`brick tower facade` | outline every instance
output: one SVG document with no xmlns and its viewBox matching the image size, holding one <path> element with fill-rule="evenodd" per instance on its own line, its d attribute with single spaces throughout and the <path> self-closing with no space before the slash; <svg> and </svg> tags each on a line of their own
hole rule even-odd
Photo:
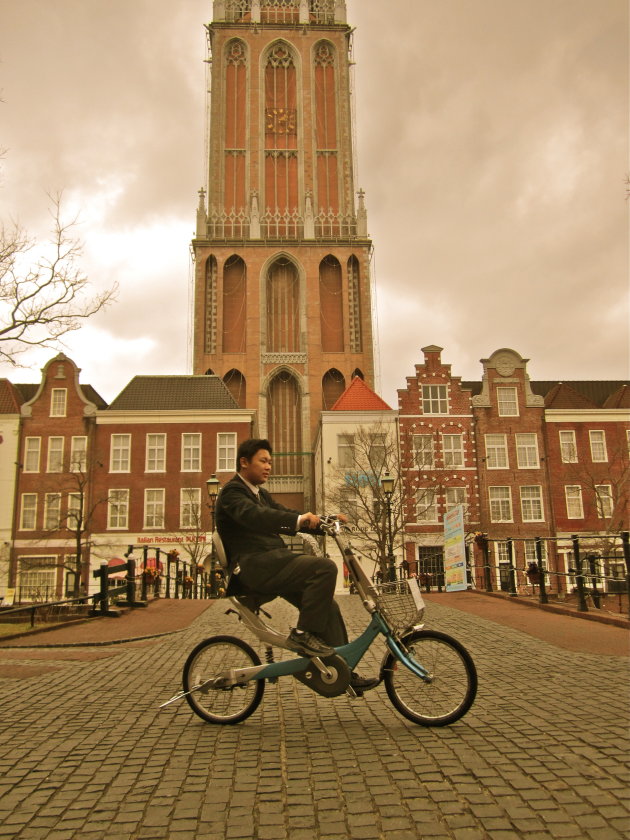
<svg viewBox="0 0 630 840">
<path fill-rule="evenodd" d="M 208 27 L 211 98 L 207 188 L 200 191 L 193 251 L 195 264 L 194 343 L 194 374 L 214 373 L 223 379 L 241 407 L 258 409 L 259 435 L 269 437 L 275 449 L 273 491 L 283 493 L 285 501 L 311 496 L 311 453 L 321 411 L 329 409 L 357 374 L 372 387 L 374 375 L 370 280 L 370 241 L 362 192 L 355 193 L 350 91 L 351 29 L 346 22 L 345 0 L 215 0 L 212 23 Z"/>
</svg>

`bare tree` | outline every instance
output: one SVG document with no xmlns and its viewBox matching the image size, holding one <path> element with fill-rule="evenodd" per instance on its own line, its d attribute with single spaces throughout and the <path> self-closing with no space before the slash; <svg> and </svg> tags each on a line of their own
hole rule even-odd
<svg viewBox="0 0 630 840">
<path fill-rule="evenodd" d="M 326 477 L 326 506 L 337 508 L 349 517 L 350 525 L 355 536 L 352 541 L 357 551 L 375 563 L 384 580 L 388 579 L 391 569 L 392 556 L 402 544 L 404 523 L 403 512 L 403 497 L 397 445 L 394 427 L 390 424 L 377 423 L 369 426 L 358 427 L 354 432 L 343 435 L 338 464 L 330 467 Z M 388 496 L 385 492 L 381 482 L 387 473 L 393 480 L 393 490 Z"/>
<path fill-rule="evenodd" d="M 19 366 L 19 356 L 34 346 L 58 349 L 63 336 L 80 328 L 83 321 L 103 309 L 114 300 L 117 290 L 116 283 L 110 290 L 94 294 L 89 294 L 89 281 L 78 265 L 82 247 L 74 234 L 79 219 L 63 220 L 60 194 L 52 198 L 51 216 L 53 221 L 50 240 L 45 247 L 37 248 L 38 244 L 17 224 L 10 225 L 0 224 L 0 360 Z M 31 252 L 35 252 L 30 262 Z"/>
</svg>

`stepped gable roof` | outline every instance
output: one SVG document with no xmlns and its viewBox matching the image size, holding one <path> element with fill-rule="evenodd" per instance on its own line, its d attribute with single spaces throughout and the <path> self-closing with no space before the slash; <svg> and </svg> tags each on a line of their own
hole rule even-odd
<svg viewBox="0 0 630 840">
<path fill-rule="evenodd" d="M 545 407 L 559 409 L 584 409 L 595 408 L 597 405 L 580 393 L 568 383 L 557 383 L 554 387 L 549 390 L 545 396 Z"/>
<path fill-rule="evenodd" d="M 604 403 L 603 407 L 607 409 L 622 408 L 630 408 L 630 385 L 626 384 L 622 384 L 619 388 L 608 397 Z"/>
<path fill-rule="evenodd" d="M 107 403 L 91 385 L 78 385 L 86 400 L 96 405 L 98 409 L 103 409 L 107 408 Z M 24 402 L 28 402 L 36 395 L 41 383 L 16 383 L 15 387 L 19 392 Z"/>
<path fill-rule="evenodd" d="M 21 405 L 24 400 L 19 391 L 8 379 L 0 379 L 0 414 L 19 414 Z"/>
<path fill-rule="evenodd" d="M 146 376 L 135 376 L 109 406 L 109 410 L 139 411 L 184 410 L 230 410 L 240 408 L 225 384 L 219 377 L 212 375 L 148 375 Z"/>
<path fill-rule="evenodd" d="M 331 411 L 373 411 L 392 410 L 390 406 L 371 389 L 367 385 L 361 377 L 357 376 L 352 379 L 350 384 L 333 405 Z"/>
</svg>

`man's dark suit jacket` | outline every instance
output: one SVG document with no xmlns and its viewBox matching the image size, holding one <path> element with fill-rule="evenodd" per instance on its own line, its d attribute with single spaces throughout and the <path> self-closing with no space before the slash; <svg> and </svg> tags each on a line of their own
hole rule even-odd
<svg viewBox="0 0 630 840">
<path fill-rule="evenodd" d="M 236 474 L 222 489 L 218 496 L 216 510 L 216 526 L 225 548 L 231 572 L 236 564 L 270 551 L 276 552 L 285 551 L 287 559 L 295 555 L 286 546 L 279 534 L 295 535 L 299 512 L 289 509 L 274 501 L 271 495 L 260 486 L 259 491 L 261 500 L 257 502 L 255 495 Z"/>
</svg>

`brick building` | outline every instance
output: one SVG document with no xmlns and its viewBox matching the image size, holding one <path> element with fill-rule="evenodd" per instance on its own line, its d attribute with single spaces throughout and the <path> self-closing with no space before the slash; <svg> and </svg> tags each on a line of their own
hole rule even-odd
<svg viewBox="0 0 630 840">
<path fill-rule="evenodd" d="M 24 400 L 21 406 L 19 461 L 17 473 L 10 583 L 18 588 L 18 596 L 25 600 L 50 600 L 74 589 L 77 554 L 84 552 L 84 584 L 87 578 L 88 539 L 81 524 L 92 503 L 92 473 L 94 458 L 96 414 L 107 404 L 91 386 L 79 384 L 79 370 L 72 360 L 60 353 L 43 367 L 40 385 L 16 385 Z"/>
<path fill-rule="evenodd" d="M 464 505 L 464 522 L 469 531 L 479 530 L 481 518 L 474 421 L 471 403 L 472 389 L 461 382 L 461 377 L 452 376 L 451 367 L 441 361 L 442 348 L 432 345 L 422 349 L 424 362 L 415 366 L 415 376 L 407 378 L 407 387 L 398 391 L 399 405 L 400 468 L 403 484 L 405 533 L 404 556 L 411 572 L 416 571 L 422 576 L 431 575 L 431 583 L 440 583 L 443 558 L 443 518 L 446 511 L 458 505 Z"/>
<path fill-rule="evenodd" d="M 5 457 L 0 475 L 4 485 L 14 474 L 16 503 L 12 526 L 12 549 L 8 585 L 17 587 L 19 600 L 47 600 L 73 593 L 79 570 L 81 589 L 90 592 L 96 587 L 91 572 L 103 562 L 123 555 L 131 545 L 178 549 L 184 560 L 205 559 L 211 516 L 207 505 L 206 480 L 215 473 L 222 482 L 234 473 L 237 443 L 253 434 L 254 411 L 239 408 L 224 383 L 215 376 L 136 376 L 109 407 L 91 386 L 79 384 L 79 368 L 62 353 L 44 367 L 40 385 L 17 385 L 14 390 L 22 399 L 19 422 L 19 461 L 17 474 Z"/>
<path fill-rule="evenodd" d="M 407 388 L 399 390 L 401 471 L 405 491 L 405 559 L 439 583 L 442 572 L 443 515 L 452 504 L 465 504 L 465 525 L 470 543 L 469 558 L 476 587 L 485 586 L 483 550 L 474 533 L 487 534 L 490 572 L 493 588 L 525 591 L 530 584 L 525 571 L 536 558 L 536 537 L 541 538 L 543 564 L 553 573 L 546 581 L 552 591 L 564 592 L 575 583 L 571 535 L 579 535 L 584 550 L 597 555 L 597 570 L 609 578 L 624 576 L 619 534 L 629 528 L 629 504 L 630 388 L 628 382 L 530 382 L 526 360 L 513 350 L 502 348 L 483 361 L 483 380 L 461 382 L 440 359 L 441 347 L 423 347 L 424 363 L 416 366 L 415 376 L 407 379 Z"/>
<path fill-rule="evenodd" d="M 193 251 L 195 262 L 195 291 L 193 369 L 196 374 L 214 373 L 224 380 L 240 406 L 257 409 L 260 433 L 274 444 L 274 473 L 268 487 L 285 503 L 298 495 L 312 506 L 312 449 L 321 410 L 329 409 L 356 374 L 373 386 L 373 347 L 371 313 L 370 248 L 363 194 L 355 190 L 349 74 L 353 31 L 346 21 L 345 0 L 286 0 L 261 3 L 256 0 L 214 0 L 213 22 L 207 26 L 211 90 L 207 188 L 200 191 Z"/>
</svg>

